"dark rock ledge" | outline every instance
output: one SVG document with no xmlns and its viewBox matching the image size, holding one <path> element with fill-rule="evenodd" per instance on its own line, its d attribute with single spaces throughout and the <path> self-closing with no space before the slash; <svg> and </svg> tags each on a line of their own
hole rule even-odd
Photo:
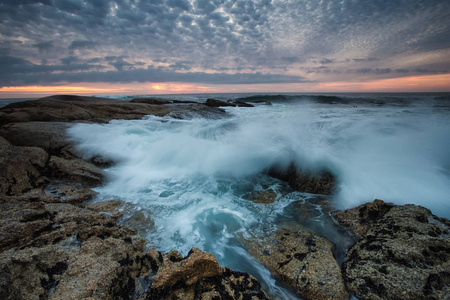
<svg viewBox="0 0 450 300">
<path fill-rule="evenodd" d="M 163 254 L 153 248 L 145 249 L 147 241 L 139 237 L 138 231 L 116 224 L 123 203 L 113 200 L 100 203 L 86 203 L 96 193 L 88 187 L 101 184 L 103 177 L 102 167 L 111 163 L 100 158 L 87 162 L 78 157 L 72 143 L 65 138 L 65 131 L 71 122 L 107 122 L 112 119 L 135 119 L 150 114 L 161 116 L 186 117 L 197 115 L 214 118 L 223 117 L 224 111 L 219 108 L 196 103 L 174 104 L 152 99 L 134 103 L 102 98 L 70 96 L 53 96 L 38 100 L 12 104 L 0 110 L 0 299 L 268 299 L 258 280 L 248 274 L 234 271 L 220 266 L 214 256 L 195 248 L 184 258 L 176 250 Z M 347 299 L 349 292 L 361 299 L 450 299 L 449 234 L 450 221 L 433 216 L 427 209 L 412 205 L 398 206 L 377 200 L 354 209 L 333 213 L 333 217 L 342 225 L 352 230 L 359 239 L 349 250 L 348 255 L 341 269 L 333 258 L 332 243 L 303 227 L 289 224 L 244 242 L 250 252 L 278 277 L 308 299 Z M 287 181 L 295 188 L 313 193 L 327 194 L 331 192 L 334 180 L 330 174 L 317 174 L 311 178 L 292 167 L 286 171 L 272 170 L 272 175 Z"/>
<path fill-rule="evenodd" d="M 413 205 L 407 205 L 399 206 L 379 200 L 351 209 L 333 213 L 334 218 L 341 224 L 349 228 L 361 238 L 350 248 L 342 269 L 347 288 L 352 293 L 360 299 L 450 299 L 450 224 L 449 220 L 432 215 L 430 211 L 424 207 Z"/>
</svg>

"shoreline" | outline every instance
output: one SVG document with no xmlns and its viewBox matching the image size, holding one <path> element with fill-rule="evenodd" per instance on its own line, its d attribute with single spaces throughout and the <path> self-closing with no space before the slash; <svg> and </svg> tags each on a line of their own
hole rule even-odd
<svg viewBox="0 0 450 300">
<path fill-rule="evenodd" d="M 0 109 L 0 136 L 4 177 L 1 187 L 2 235 L 0 259 L 2 295 L 4 299 L 23 298 L 73 298 L 91 297 L 107 299 L 113 297 L 140 299 L 166 299 L 183 295 L 202 297 L 253 297 L 264 300 L 269 297 L 254 276 L 221 267 L 213 255 L 194 248 L 185 258 L 174 250 L 161 255 L 154 247 L 144 251 L 146 241 L 131 229 L 118 225 L 115 220 L 120 217 L 119 202 L 85 204 L 96 193 L 88 188 L 100 185 L 103 179 L 101 167 L 108 163 L 100 158 L 87 162 L 78 157 L 72 143 L 67 141 L 65 133 L 68 124 L 76 122 L 105 123 L 113 119 L 138 119 L 149 114 L 179 118 L 192 114 L 206 116 L 226 114 L 220 107 L 230 103 L 213 100 L 208 104 L 188 103 L 181 105 L 160 102 L 154 99 L 125 102 L 120 100 L 72 96 L 55 96 L 12 104 Z M 368 299 L 375 295 L 381 298 L 402 295 L 411 300 L 418 292 L 411 282 L 423 282 L 419 289 L 427 297 L 444 297 L 450 294 L 450 277 L 446 275 L 450 267 L 449 220 L 432 216 L 430 210 L 414 205 L 397 206 L 377 200 L 356 208 L 334 213 L 333 216 L 338 223 L 354 232 L 359 239 L 351 248 L 341 269 L 333 257 L 331 243 L 303 228 L 284 228 L 265 237 L 259 246 L 249 243 L 248 247 L 257 259 L 263 262 L 272 273 L 308 299 L 348 299 L 348 293 L 356 295 L 360 299 Z M 402 272 L 423 269 L 422 265 L 431 265 L 417 276 L 413 276 L 406 289 L 410 293 L 403 295 L 406 286 L 395 287 L 388 282 Z M 313 182 L 311 186 L 317 186 L 322 180 L 303 179 L 294 169 L 277 176 L 294 185 L 300 179 L 300 189 L 305 181 Z M 412 263 L 400 253 L 405 244 L 415 256 Z M 377 269 L 377 276 L 372 276 L 364 265 Z M 51 184 L 55 187 L 50 194 L 43 189 Z M 410 246 L 408 240 L 413 238 L 421 243 Z M 279 256 L 280 250 L 293 253 Z M 24 278 L 19 276 L 25 270 L 28 275 Z"/>
</svg>

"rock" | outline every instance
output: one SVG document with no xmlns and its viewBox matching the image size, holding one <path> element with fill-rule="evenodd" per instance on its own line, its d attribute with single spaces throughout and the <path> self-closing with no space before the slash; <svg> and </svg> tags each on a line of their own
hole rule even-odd
<svg viewBox="0 0 450 300">
<path fill-rule="evenodd" d="M 38 201 L 47 198 L 35 190 L 35 202 L 30 202 L 29 196 L 9 197 L 7 202 L 0 201 L 0 299 L 78 299 L 90 297 L 105 299 L 128 298 L 134 292 L 135 278 L 153 272 L 152 265 L 155 265 L 148 254 L 143 255 L 144 239 L 135 238 L 136 232 L 118 225 L 104 215 L 66 203 L 58 203 L 56 198 L 52 198 L 54 203 Z"/>
<path fill-rule="evenodd" d="M 143 235 L 144 235 L 150 231 L 154 228 L 155 224 L 148 211 L 142 210 L 138 210 L 137 208 L 128 204 L 124 206 L 124 213 L 127 213 L 121 220 L 126 226 L 138 232 Z"/>
<path fill-rule="evenodd" d="M 57 276 L 62 274 L 67 270 L 67 266 L 68 255 L 65 251 L 54 245 L 50 245 L 42 248 L 29 248 L 21 250 L 13 249 L 0 253 L 0 299 L 45 299 L 48 290 L 52 289 L 57 283 Z"/>
<path fill-rule="evenodd" d="M 333 245 L 325 239 L 317 235 L 305 228 L 298 225 L 291 225 L 282 227 L 274 232 L 266 233 L 262 236 L 257 236 L 253 239 L 244 241 L 250 252 L 255 257 L 288 285 L 292 287 L 299 293 L 308 299 L 348 299 L 348 295 L 346 291 L 340 268 L 333 256 L 332 250 Z"/>
<path fill-rule="evenodd" d="M 195 117 L 202 117 L 210 119 L 215 119 L 224 117 L 225 112 L 223 109 L 215 107 L 211 107 L 201 104 L 195 103 L 190 105 L 186 107 L 177 107 L 171 111 L 168 115 L 173 118 L 178 119 L 191 119 Z"/>
<path fill-rule="evenodd" d="M 163 99 L 157 98 L 135 98 L 130 101 L 132 103 L 144 103 L 154 105 L 159 105 L 170 104 L 171 102 L 171 101 Z"/>
<path fill-rule="evenodd" d="M 152 285 L 152 289 L 159 290 L 171 288 L 180 282 L 182 282 L 188 286 L 192 285 L 207 278 L 222 275 L 222 269 L 217 260 L 212 254 L 201 251 L 197 248 L 193 248 L 185 259 L 178 253 L 170 252 L 166 255 L 163 256 L 163 267 L 159 269 Z"/>
<path fill-rule="evenodd" d="M 207 99 L 205 103 L 206 106 L 213 107 L 236 107 L 237 105 L 233 103 L 230 103 L 218 100 L 212 99 Z"/>
<path fill-rule="evenodd" d="M 0 298 L 5 299 L 86 299 L 91 297 L 95 299 L 106 299 L 129 298 L 134 292 L 134 278 L 141 276 L 141 271 L 151 269 L 150 262 L 142 253 L 143 243 L 142 239 L 134 242 L 111 238 L 102 239 L 97 237 L 92 237 L 82 243 L 77 243 L 70 237 L 53 245 L 48 245 L 23 249 L 11 249 L 0 254 Z"/>
<path fill-rule="evenodd" d="M 51 194 L 59 198 L 63 202 L 74 204 L 80 204 L 91 199 L 99 193 L 90 189 L 83 188 L 79 185 L 59 185 L 52 188 L 47 188 Z"/>
<path fill-rule="evenodd" d="M 183 258 L 177 251 L 171 251 L 163 256 L 163 261 L 160 266 L 152 284 L 146 299 L 254 299 L 268 299 L 267 295 L 262 289 L 258 281 L 250 275 L 243 273 L 231 271 L 230 269 L 221 267 L 215 257 L 211 254 L 202 251 L 196 248 L 192 248 L 187 257 Z"/>
<path fill-rule="evenodd" d="M 66 135 L 65 133 L 69 125 L 68 123 L 56 122 L 26 122 L 24 123 L 16 123 L 3 126 L 0 130 L 0 135 L 11 142 L 13 145 L 20 146 L 29 146 L 41 148 L 52 154 L 58 153 L 65 147 L 71 145 L 71 142 L 66 139 Z"/>
<path fill-rule="evenodd" d="M 82 160 L 74 158 L 70 160 L 55 156 L 51 156 L 48 165 L 51 172 L 54 177 L 59 178 L 65 179 L 87 185 L 88 186 L 94 186 L 98 185 L 102 183 L 103 175 L 103 171 L 91 164 Z"/>
<path fill-rule="evenodd" d="M 48 158 L 48 154 L 42 149 L 27 147 L 18 147 L 11 145 L 8 141 L 1 137 L 0 138 L 0 195 L 16 195 L 28 191 L 45 183 L 47 179 L 43 177 L 37 168 L 44 166 Z"/>
<path fill-rule="evenodd" d="M 332 214 L 340 223 L 355 229 L 362 238 L 349 250 L 343 269 L 348 290 L 361 300 L 368 299 L 445 299 L 450 298 L 450 222 L 446 219 L 435 217 L 428 209 L 414 205 L 407 205 L 399 206 L 377 200 L 371 203 L 365 204 L 350 210 Z M 367 221 L 362 220 L 367 217 Z"/>
<path fill-rule="evenodd" d="M 2 116 L 0 125 L 15 122 L 25 122 L 38 121 L 47 122 L 51 121 L 62 122 L 82 121 L 103 122 L 107 122 L 112 119 L 139 119 L 146 115 L 153 115 L 164 116 L 172 110 L 169 106 L 155 105 L 151 105 L 143 103 L 133 103 L 114 99 L 68 95 L 55 95 L 36 100 L 13 103 L 0 109 Z"/>
<path fill-rule="evenodd" d="M 384 202 L 377 199 L 372 202 L 359 206 L 358 209 L 350 209 L 339 211 L 332 212 L 332 216 L 337 220 L 339 224 L 349 229 L 356 235 L 360 237 L 366 234 L 374 222 L 376 222 L 386 214 L 391 209 L 396 205 Z"/>
<path fill-rule="evenodd" d="M 254 107 L 254 105 L 241 101 L 232 101 L 231 103 L 235 104 L 238 107 Z"/>
<path fill-rule="evenodd" d="M 89 203 L 84 206 L 85 207 L 91 210 L 102 213 L 105 213 L 113 219 L 115 220 L 122 216 L 123 214 L 119 209 L 121 208 L 123 204 L 121 201 L 113 200 L 109 200 L 105 201 L 97 202 L 93 203 Z"/>
<path fill-rule="evenodd" d="M 142 243 L 132 244 L 126 241 L 120 239 L 108 238 L 103 240 L 97 237 L 93 237 L 82 244 L 79 252 L 71 256 L 67 263 L 67 269 L 62 275 L 58 277 L 59 282 L 55 289 L 49 296 L 50 299 L 65 299 L 69 297 L 72 299 L 85 299 L 90 297 L 94 299 L 108 299 L 127 298 L 134 292 L 134 278 L 140 273 L 142 257 Z"/>
<path fill-rule="evenodd" d="M 251 200 L 256 203 L 268 204 L 272 203 L 276 200 L 277 196 L 277 195 L 274 191 L 270 189 L 271 190 L 267 190 L 259 192 L 252 193 L 249 197 L 250 199 Z"/>
<path fill-rule="evenodd" d="M 333 175 L 328 171 L 324 171 L 316 173 L 312 173 L 304 171 L 299 170 L 294 164 L 290 164 L 290 166 L 286 169 L 281 168 L 277 166 L 273 166 L 266 171 L 268 175 L 281 180 L 288 182 L 295 190 L 308 193 L 317 194 L 330 195 L 332 192 L 335 185 L 335 179 Z"/>
</svg>

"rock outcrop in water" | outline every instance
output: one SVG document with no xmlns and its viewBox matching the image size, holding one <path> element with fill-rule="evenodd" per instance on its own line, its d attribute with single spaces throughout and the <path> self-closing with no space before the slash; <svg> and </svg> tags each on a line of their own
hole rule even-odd
<svg viewBox="0 0 450 300">
<path fill-rule="evenodd" d="M 285 226 L 273 232 L 266 232 L 264 236 L 257 236 L 250 240 L 244 241 L 252 255 L 254 256 L 287 284 L 291 286 L 300 294 L 309 299 L 343 299 L 348 299 L 348 295 L 346 291 L 340 268 L 333 255 L 332 249 L 333 245 L 324 238 L 299 225 L 292 224 L 291 226 Z"/>
<path fill-rule="evenodd" d="M 267 170 L 267 174 L 273 177 L 287 182 L 297 191 L 315 194 L 319 194 L 328 195 L 332 194 L 333 189 L 336 181 L 334 177 L 330 172 L 325 170 L 323 171 L 314 173 L 302 171 L 300 168 L 293 163 L 292 163 L 286 168 L 278 166 L 273 166 Z"/>
<path fill-rule="evenodd" d="M 380 200 L 362 205 L 353 209 L 337 212 L 332 214 L 339 223 L 350 228 L 362 238 L 350 248 L 345 262 L 343 266 L 343 272 L 348 290 L 362 300 L 367 299 L 450 299 L 450 222 L 446 219 L 435 217 L 428 209 L 414 205 L 397 206 Z"/>
<path fill-rule="evenodd" d="M 248 274 L 234 271 L 220 266 L 216 258 L 211 254 L 202 251 L 194 247 L 185 258 L 175 250 L 161 256 L 157 261 L 158 269 L 146 299 L 256 299 L 269 299 L 267 295 L 261 287 L 260 283 L 252 276 Z"/>
</svg>

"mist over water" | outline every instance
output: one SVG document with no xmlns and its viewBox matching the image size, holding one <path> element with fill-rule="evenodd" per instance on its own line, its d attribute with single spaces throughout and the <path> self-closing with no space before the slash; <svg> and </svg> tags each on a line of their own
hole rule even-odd
<svg viewBox="0 0 450 300">
<path fill-rule="evenodd" d="M 450 218 L 450 110 L 426 99 L 405 104 L 391 103 L 381 106 L 370 101 L 333 103 L 313 99 L 274 101 L 272 105 L 256 104 L 254 108 L 226 108 L 228 116 L 217 119 L 196 118 L 180 119 L 150 116 L 142 120 L 124 121 L 112 121 L 108 124 L 76 124 L 67 132 L 79 145 L 79 150 L 87 158 L 98 155 L 116 160 L 117 164 L 107 170 L 108 178 L 104 186 L 98 188 L 99 200 L 118 199 L 133 205 L 133 211 L 139 211 L 154 221 L 140 228 L 152 245 L 165 252 L 175 248 L 185 255 L 192 246 L 215 254 L 222 265 L 253 274 L 265 284 L 271 293 L 280 298 L 294 298 L 271 278 L 267 270 L 248 254 L 242 241 L 256 237 L 260 232 L 274 229 L 287 220 L 304 224 L 337 244 L 343 253 L 335 253 L 338 258 L 345 252 L 345 237 L 330 227 L 328 209 L 320 205 L 317 196 L 293 191 L 285 183 L 264 174 L 264 170 L 273 165 L 288 166 L 292 161 L 301 169 L 313 172 L 326 169 L 335 174 L 338 183 L 334 194 L 326 199 L 332 208 L 350 208 L 377 198 L 398 204 L 415 203 L 426 207 L 439 216 Z M 276 193 L 275 202 L 268 204 L 255 203 L 251 199 L 251 195 L 270 190 Z M 305 220 L 295 208 L 300 205 L 308 208 L 310 219 Z"/>
</svg>

